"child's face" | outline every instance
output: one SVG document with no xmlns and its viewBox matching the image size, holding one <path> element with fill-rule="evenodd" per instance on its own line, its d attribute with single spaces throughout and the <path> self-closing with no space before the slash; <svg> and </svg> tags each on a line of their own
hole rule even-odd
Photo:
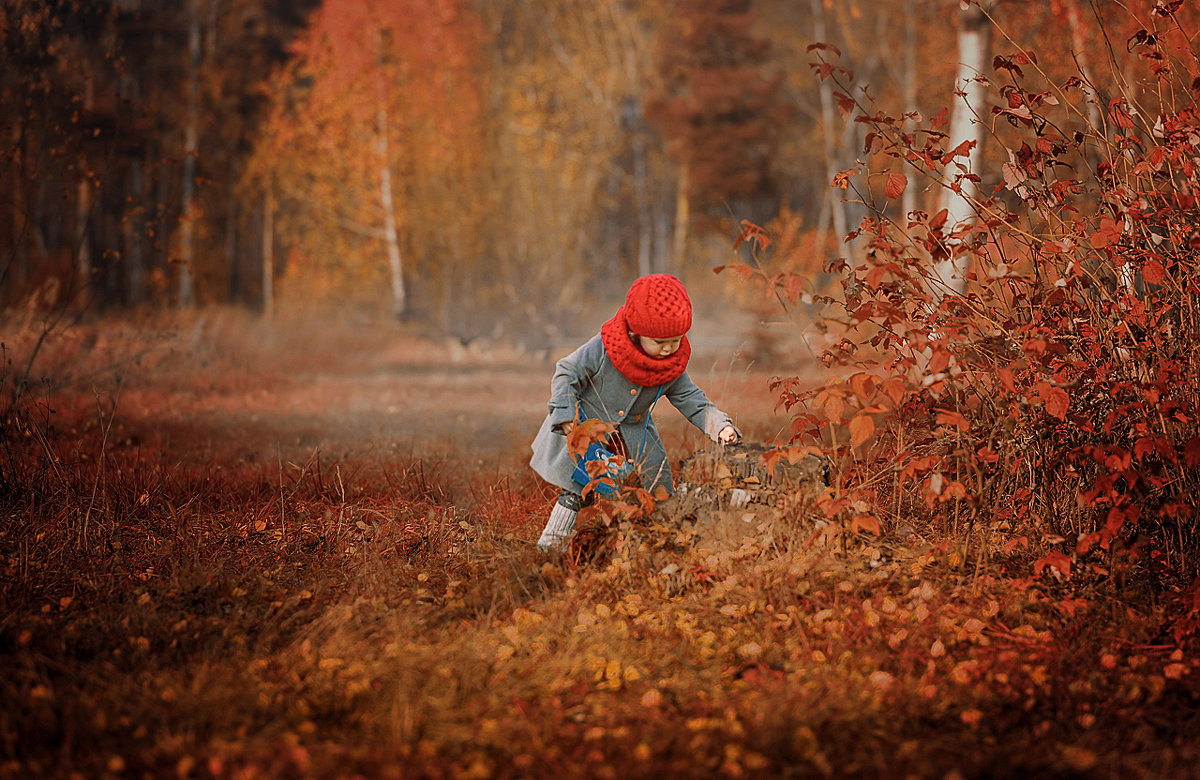
<svg viewBox="0 0 1200 780">
<path fill-rule="evenodd" d="M 677 351 L 682 341 L 682 336 L 665 339 L 658 339 L 637 335 L 635 337 L 643 351 L 649 356 L 656 359 L 663 359 L 668 357 L 672 354 Z"/>
</svg>

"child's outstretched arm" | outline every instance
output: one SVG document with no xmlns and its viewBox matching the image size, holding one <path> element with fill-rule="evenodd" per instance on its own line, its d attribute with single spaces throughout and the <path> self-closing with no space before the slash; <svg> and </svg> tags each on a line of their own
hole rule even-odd
<svg viewBox="0 0 1200 780">
<path fill-rule="evenodd" d="M 665 394 L 669 401 L 695 426 L 706 433 L 712 440 L 727 444 L 731 444 L 740 440 L 741 436 L 729 415 L 715 406 L 685 372 L 685 373 L 665 387 Z"/>
</svg>

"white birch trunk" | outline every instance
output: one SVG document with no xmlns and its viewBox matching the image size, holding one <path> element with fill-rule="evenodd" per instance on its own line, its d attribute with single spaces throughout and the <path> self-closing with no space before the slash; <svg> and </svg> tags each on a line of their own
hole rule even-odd
<svg viewBox="0 0 1200 780">
<path fill-rule="evenodd" d="M 381 100 L 377 113 L 377 150 L 379 158 L 380 202 L 383 213 L 384 225 L 384 237 L 386 245 L 391 284 L 393 316 L 404 317 L 407 311 L 407 299 L 403 273 L 402 259 L 395 215 L 390 169 L 390 157 L 388 137 L 388 116 L 386 104 Z"/>
<path fill-rule="evenodd" d="M 986 86 L 977 78 L 985 75 L 990 39 L 990 21 L 977 4 L 973 3 L 960 13 L 958 36 L 959 65 L 954 88 L 960 99 L 954 103 L 947 146 L 950 151 L 966 141 L 974 143 L 969 157 L 955 157 L 944 172 L 946 186 L 942 192 L 941 207 L 948 211 L 947 227 L 956 230 L 974 221 L 979 190 L 974 181 L 959 175 L 976 172 L 984 135 L 984 126 L 980 119 L 985 113 Z M 934 271 L 936 278 L 946 289 L 961 294 L 965 291 L 965 263 L 959 255 L 936 264 Z M 952 187 L 957 180 L 959 189 Z"/>
<path fill-rule="evenodd" d="M 840 168 L 836 138 L 838 134 L 835 125 L 836 117 L 831 88 L 827 79 L 818 79 L 821 110 L 824 150 L 826 162 L 826 184 L 829 188 Z M 836 239 L 839 243 L 844 239 L 848 231 L 845 208 L 839 193 L 832 188 L 827 191 L 827 199 L 822 205 L 822 215 L 818 220 L 817 248 L 823 247 L 826 220 L 823 216 L 827 209 L 831 217 Z M 820 43 L 825 43 L 826 31 L 822 0 L 810 0 L 814 21 L 814 30 L 815 40 Z"/>
<path fill-rule="evenodd" d="M 914 114 L 917 110 L 917 30 L 916 17 L 917 11 L 914 0 L 905 0 L 905 16 L 906 20 L 905 35 L 905 50 L 902 75 L 905 110 Z M 901 206 L 906 227 L 910 212 L 917 209 L 916 196 L 917 186 L 909 186 L 903 190 Z"/>
</svg>

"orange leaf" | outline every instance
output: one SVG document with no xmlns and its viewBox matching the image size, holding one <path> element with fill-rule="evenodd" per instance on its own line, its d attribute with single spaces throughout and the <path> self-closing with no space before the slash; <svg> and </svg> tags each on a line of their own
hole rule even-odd
<svg viewBox="0 0 1200 780">
<path fill-rule="evenodd" d="M 854 392 L 861 400 L 865 401 L 869 400 L 874 393 L 876 385 L 876 379 L 868 374 L 861 372 L 852 376 L 850 381 L 851 387 Z"/>
<path fill-rule="evenodd" d="M 932 356 L 928 365 L 928 373 L 933 374 L 940 373 L 948 367 L 951 357 L 950 353 L 946 348 L 938 346 L 933 348 Z"/>
<path fill-rule="evenodd" d="M 586 452 L 589 445 L 594 442 L 601 442 L 616 430 L 616 426 L 595 418 L 589 418 L 572 426 L 571 430 L 567 436 L 568 450 L 573 454 L 582 455 Z"/>
<path fill-rule="evenodd" d="M 860 513 L 853 516 L 850 522 L 850 529 L 854 532 L 865 531 L 878 536 L 882 535 L 881 527 L 877 518 L 870 514 Z"/>
<path fill-rule="evenodd" d="M 970 423 L 959 413 L 951 410 L 937 409 L 937 424 L 952 426 L 957 428 L 964 433 L 970 431 Z"/>
<path fill-rule="evenodd" d="M 851 419 L 849 426 L 852 444 L 856 446 L 860 445 L 868 440 L 874 435 L 875 429 L 875 424 L 873 418 L 867 414 L 860 413 Z"/>
<path fill-rule="evenodd" d="M 904 381 L 898 378 L 892 378 L 885 381 L 882 386 L 883 391 L 895 404 L 899 405 L 902 401 L 906 393 L 906 389 Z"/>
<path fill-rule="evenodd" d="M 888 176 L 885 191 L 886 196 L 890 199 L 896 199 L 900 197 L 906 188 L 908 181 L 904 175 L 892 172 Z"/>
</svg>

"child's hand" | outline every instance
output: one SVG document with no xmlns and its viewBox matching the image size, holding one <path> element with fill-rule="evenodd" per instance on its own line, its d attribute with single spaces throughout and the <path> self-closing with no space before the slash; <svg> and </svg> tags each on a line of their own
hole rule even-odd
<svg viewBox="0 0 1200 780">
<path fill-rule="evenodd" d="M 723 444 L 732 444 L 737 442 L 740 438 L 735 428 L 731 425 L 727 425 L 718 433 L 718 441 Z"/>
</svg>

